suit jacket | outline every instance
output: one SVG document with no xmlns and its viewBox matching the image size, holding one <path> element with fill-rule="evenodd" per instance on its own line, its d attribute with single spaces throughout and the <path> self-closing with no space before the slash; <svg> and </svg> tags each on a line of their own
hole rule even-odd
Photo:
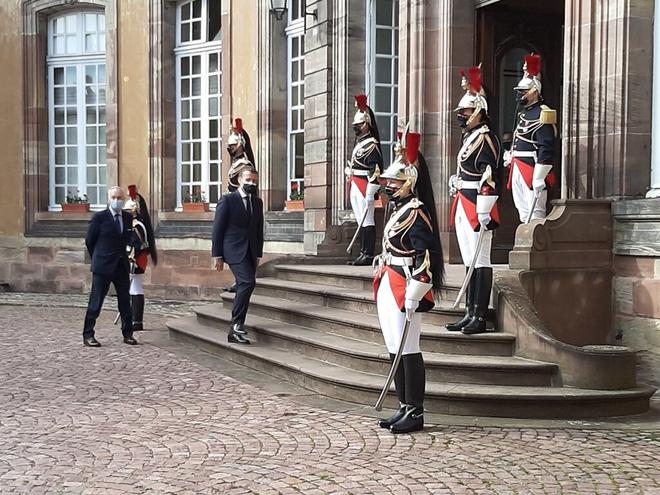
<svg viewBox="0 0 660 495">
<path fill-rule="evenodd" d="M 121 235 L 117 229 L 113 213 L 108 208 L 95 214 L 90 221 L 85 241 L 87 249 L 91 257 L 91 271 L 96 274 L 112 275 L 121 264 L 128 274 L 129 264 L 126 247 L 132 237 L 132 215 L 128 212 L 122 210 L 123 230 Z"/>
<path fill-rule="evenodd" d="M 252 216 L 248 215 L 243 198 L 238 190 L 222 196 L 216 208 L 212 237 L 212 257 L 221 257 L 229 264 L 234 264 L 242 262 L 249 252 L 254 261 L 263 256 L 264 229 L 263 210 L 263 200 L 251 194 Z"/>
</svg>

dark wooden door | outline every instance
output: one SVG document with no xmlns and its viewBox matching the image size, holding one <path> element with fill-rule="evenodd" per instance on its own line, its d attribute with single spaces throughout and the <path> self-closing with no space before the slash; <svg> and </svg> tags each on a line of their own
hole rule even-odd
<svg viewBox="0 0 660 495">
<path fill-rule="evenodd" d="M 545 0 L 532 5 L 530 1 L 513 0 L 502 0 L 476 10 L 476 28 L 475 60 L 482 63 L 485 88 L 488 96 L 489 112 L 494 130 L 502 138 L 513 131 L 515 116 L 515 96 L 513 88 L 522 76 L 523 56 L 532 52 L 540 54 L 543 60 L 542 74 L 543 94 L 547 104 L 558 111 L 558 118 L 561 123 L 560 115 L 562 88 L 564 0 Z M 512 249 L 516 230 L 520 222 L 510 192 L 503 187 L 500 205 L 502 221 L 494 236 L 492 257 L 494 263 L 508 263 L 508 252 Z M 550 193 L 550 197 L 559 197 L 558 187 Z M 504 182 L 508 179 L 509 169 L 504 172 Z M 560 155 L 557 148 L 555 157 L 558 164 Z M 555 171 L 560 179 L 560 167 Z"/>
</svg>

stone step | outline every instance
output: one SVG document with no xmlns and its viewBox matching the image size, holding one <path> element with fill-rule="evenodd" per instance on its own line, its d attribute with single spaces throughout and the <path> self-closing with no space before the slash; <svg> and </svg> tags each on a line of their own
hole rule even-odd
<svg viewBox="0 0 660 495">
<path fill-rule="evenodd" d="M 383 343 L 368 342 L 305 327 L 302 323 L 297 325 L 256 316 L 249 314 L 246 324 L 251 336 L 255 336 L 260 344 L 286 350 L 312 358 L 346 367 L 353 370 L 386 375 L 390 369 L 389 356 Z M 427 367 L 427 380 L 432 381 L 464 383 L 501 384 L 516 386 L 529 385 L 549 386 L 557 372 L 556 364 L 544 363 L 515 357 L 448 354 L 424 351 L 424 357 Z M 216 328 L 222 333 L 226 333 L 231 321 L 231 312 L 219 305 L 208 305 L 194 309 L 201 323 Z"/>
<path fill-rule="evenodd" d="M 521 418 L 589 418 L 626 415 L 642 413 L 648 409 L 648 402 L 653 390 L 647 387 L 613 391 L 575 389 L 552 387 L 490 385 L 427 382 L 425 407 L 428 412 L 443 414 Z M 171 338 L 190 342 L 206 350 L 238 363 L 273 375 L 326 396 L 362 404 L 374 404 L 384 382 L 384 375 L 352 370 L 283 349 L 257 343 L 250 345 L 227 344 L 226 333 L 205 325 L 193 316 L 168 321 Z M 396 407 L 396 400 L 391 389 L 385 407 Z"/>
<path fill-rule="evenodd" d="M 275 267 L 277 273 L 276 278 L 289 281 L 315 284 L 367 291 L 373 291 L 373 269 L 369 266 L 361 267 L 334 265 L 288 265 L 282 264 Z M 441 298 L 453 301 L 457 295 L 463 279 L 456 276 L 446 277 L 446 282 L 441 291 Z M 456 269 L 452 268 L 452 275 Z"/>
<path fill-rule="evenodd" d="M 254 294 L 279 298 L 299 302 L 308 303 L 367 314 L 377 314 L 373 290 L 366 290 L 330 286 L 315 283 L 295 282 L 273 278 L 259 278 Z M 461 319 L 465 310 L 461 308 L 452 308 L 453 301 L 441 300 L 436 302 L 435 308 L 424 315 L 424 322 L 433 325 L 442 326 Z"/>
<path fill-rule="evenodd" d="M 305 327 L 351 338 L 384 344 L 377 316 L 312 304 L 300 304 L 300 302 L 253 294 L 250 303 L 249 314 Z M 459 332 L 449 332 L 438 326 L 422 324 L 422 347 L 425 351 L 452 354 L 512 356 L 516 338 L 511 335 L 498 332 L 491 332 L 475 335 L 464 335 Z M 235 295 L 230 293 L 223 293 L 222 297 L 225 308 L 231 308 Z"/>
</svg>

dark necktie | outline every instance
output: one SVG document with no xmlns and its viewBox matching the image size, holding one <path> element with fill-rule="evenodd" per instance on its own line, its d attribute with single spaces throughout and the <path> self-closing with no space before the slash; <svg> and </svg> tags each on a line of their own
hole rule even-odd
<svg viewBox="0 0 660 495">
<path fill-rule="evenodd" d="M 121 227 L 120 218 L 119 214 L 115 214 L 114 219 L 115 217 L 116 228 L 119 234 L 120 232 L 120 235 L 122 231 Z"/>
<path fill-rule="evenodd" d="M 248 216 L 251 217 L 252 215 L 251 195 L 247 195 L 245 199 L 246 199 L 246 207 Z"/>
</svg>

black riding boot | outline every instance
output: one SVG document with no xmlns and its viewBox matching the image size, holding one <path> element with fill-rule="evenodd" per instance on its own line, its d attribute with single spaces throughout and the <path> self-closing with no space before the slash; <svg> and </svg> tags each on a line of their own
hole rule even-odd
<svg viewBox="0 0 660 495">
<path fill-rule="evenodd" d="M 143 324 L 144 302 L 144 294 L 138 295 L 131 295 L 132 324 L 132 331 L 142 331 L 144 328 Z"/>
<path fill-rule="evenodd" d="M 475 314 L 471 321 L 462 329 L 462 333 L 467 334 L 477 334 L 486 332 L 486 319 L 490 298 L 492 286 L 492 268 L 481 268 L 474 270 L 477 275 L 475 302 Z"/>
<path fill-rule="evenodd" d="M 425 392 L 425 368 L 423 358 L 421 353 L 402 355 L 402 362 L 405 372 L 405 391 L 406 405 L 404 415 L 395 423 L 391 425 L 390 430 L 394 433 L 407 433 L 422 430 L 424 423 L 423 413 L 424 411 L 423 404 Z"/>
<path fill-rule="evenodd" d="M 394 378 L 395 389 L 400 405 L 399 409 L 388 419 L 380 419 L 377 424 L 382 428 L 389 428 L 394 423 L 401 419 L 405 413 L 406 406 L 405 405 L 405 372 L 403 362 L 400 361 L 396 372 Z M 390 354 L 390 364 L 393 363 L 395 356 L 394 354 Z"/>
<path fill-rule="evenodd" d="M 466 291 L 466 312 L 464 316 L 460 321 L 446 325 L 447 330 L 451 332 L 460 331 L 471 321 L 475 314 L 475 292 L 476 271 L 473 271 Z M 466 268 L 466 276 L 469 269 L 470 268 Z"/>
<path fill-rule="evenodd" d="M 367 266 L 372 264 L 374 256 L 376 235 L 375 226 L 363 226 L 361 233 L 361 252 L 357 259 L 352 264 L 356 266 Z"/>
</svg>

